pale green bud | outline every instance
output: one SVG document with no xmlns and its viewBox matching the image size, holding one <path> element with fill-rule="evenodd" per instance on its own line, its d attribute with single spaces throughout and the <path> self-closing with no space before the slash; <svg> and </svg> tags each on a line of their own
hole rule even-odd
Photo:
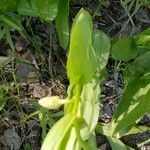
<svg viewBox="0 0 150 150">
<path fill-rule="evenodd" d="M 45 97 L 39 100 L 38 102 L 41 106 L 46 108 L 49 109 L 54 110 L 59 108 L 64 104 L 70 102 L 69 100 L 64 99 L 60 99 L 60 97 L 58 96 L 49 96 Z"/>
</svg>

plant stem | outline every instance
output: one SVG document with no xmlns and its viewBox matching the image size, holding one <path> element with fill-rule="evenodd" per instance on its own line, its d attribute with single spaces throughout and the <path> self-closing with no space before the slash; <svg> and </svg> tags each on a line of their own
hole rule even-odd
<svg viewBox="0 0 150 150">
<path fill-rule="evenodd" d="M 41 61 L 41 54 L 42 56 L 41 52 L 40 47 L 37 40 L 35 35 L 32 29 L 29 19 L 26 17 L 27 21 L 28 21 L 28 25 L 33 38 L 33 41 L 30 36 L 26 33 L 28 38 L 30 39 L 35 49 L 35 54 L 38 61 L 41 62 L 40 59 Z"/>
<path fill-rule="evenodd" d="M 77 115 L 78 107 L 80 101 L 80 97 L 82 89 L 82 88 L 81 84 L 77 84 L 75 88 L 75 92 L 76 92 L 74 99 L 74 102 L 73 113 Z"/>
</svg>

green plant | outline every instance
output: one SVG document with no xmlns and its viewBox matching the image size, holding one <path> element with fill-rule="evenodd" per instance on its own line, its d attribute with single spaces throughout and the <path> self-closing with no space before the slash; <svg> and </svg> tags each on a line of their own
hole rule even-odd
<svg viewBox="0 0 150 150">
<path fill-rule="evenodd" d="M 133 27 L 134 25 L 135 27 L 134 21 L 132 19 L 138 10 L 143 6 L 149 8 L 150 6 L 150 1 L 148 0 L 120 0 L 121 3 L 128 17 L 128 21 L 127 19 L 126 24 L 124 28 L 126 27 L 126 26 L 129 22 L 130 21 Z"/>
<path fill-rule="evenodd" d="M 46 21 L 51 21 L 55 19 L 56 17 L 56 27 L 58 32 L 58 36 L 60 41 L 61 46 L 65 49 L 67 48 L 69 39 L 69 26 L 68 22 L 69 18 L 69 0 L 64 0 L 66 1 L 60 0 L 31 0 L 33 1 L 25 0 L 1 0 L 0 3 L 0 12 L 2 15 L 0 16 L 3 16 L 3 14 L 14 12 L 18 12 L 19 14 L 24 15 L 36 17 L 39 17 L 45 20 Z M 12 22 L 10 18 L 6 20 L 7 19 L 3 18 L 4 21 L 10 24 L 11 22 L 11 26 L 15 28 L 14 29 L 20 30 L 17 25 Z"/>
<path fill-rule="evenodd" d="M 111 53 L 113 58 L 117 60 L 126 61 L 127 61 L 131 60 L 135 58 L 139 55 L 147 52 L 150 50 L 150 28 L 147 28 L 147 29 L 143 31 L 137 35 L 136 35 L 132 37 L 123 37 L 122 39 L 114 40 L 112 47 Z"/>
<path fill-rule="evenodd" d="M 100 84 L 104 78 L 103 71 L 107 63 L 107 60 L 109 56 L 110 46 L 110 42 L 107 36 L 102 32 L 98 30 L 92 30 L 92 19 L 89 13 L 83 9 L 81 9 L 74 20 L 71 32 L 70 47 L 67 64 L 67 72 L 70 83 L 68 90 L 68 96 L 66 100 L 62 100 L 58 97 L 47 97 L 38 101 L 42 106 L 51 109 L 55 109 L 59 107 L 64 104 L 64 116 L 51 128 L 44 141 L 41 149 L 43 150 L 74 149 L 96 149 L 96 145 L 95 128 L 98 121 L 99 111 Z"/>
<path fill-rule="evenodd" d="M 18 84 L 16 80 L 15 63 L 16 59 L 16 55 L 14 43 L 11 34 L 14 30 L 18 32 L 23 36 L 30 41 L 35 48 L 35 50 L 39 55 L 34 57 L 38 60 L 38 56 L 40 57 L 41 52 L 35 39 L 35 36 L 29 24 L 33 38 L 29 36 L 22 25 L 22 19 L 27 19 L 29 18 L 25 16 L 34 17 L 38 17 L 48 22 L 49 22 L 55 19 L 56 24 L 56 28 L 58 32 L 58 36 L 60 41 L 61 46 L 65 49 L 66 49 L 68 45 L 69 35 L 69 26 L 68 22 L 69 16 L 69 0 L 61 1 L 63 0 L 31 0 L 33 1 L 25 0 L 0 0 L 0 41 L 2 38 L 6 40 L 13 52 L 9 52 L 8 57 L 6 57 L 0 56 L 0 65 L 2 65 L 6 63 L 7 62 L 11 62 L 11 69 L 10 73 L 11 73 L 14 79 L 15 86 L 17 89 L 17 93 L 19 108 L 17 104 L 17 109 L 20 108 L 19 89 Z M 51 116 L 51 115 L 47 110 L 41 109 L 38 113 L 43 131 L 42 133 L 42 137 L 44 137 L 46 133 L 46 120 L 50 121 L 49 122 L 49 126 L 51 127 L 54 122 L 54 120 Z M 0 86 L 0 110 L 5 106 L 6 100 L 4 92 L 2 88 Z M 4 86 L 3 80 L 2 82 L 2 87 Z M 4 75 L 2 74 L 1 73 L 0 77 Z M 35 114 L 37 114 L 36 111 Z"/>
<path fill-rule="evenodd" d="M 10 46 L 13 51 L 13 53 L 11 54 L 15 55 L 13 54 L 15 50 L 13 42 L 11 35 L 11 33 L 10 33 L 12 29 L 14 29 L 18 31 L 19 33 L 23 35 L 23 31 L 24 29 L 21 24 L 21 21 L 19 16 L 14 14 L 6 14 L 8 15 L 4 14 L 6 15 L 1 14 L 0 17 L 0 41 L 2 38 L 6 38 L 7 42 Z"/>
<path fill-rule="evenodd" d="M 141 74 L 136 72 L 133 76 L 132 75 L 127 83 L 122 96 L 120 102 L 117 107 L 116 111 L 114 113 L 113 118 L 111 123 L 107 124 L 99 124 L 97 127 L 97 131 L 102 134 L 106 135 L 106 136 L 110 142 L 112 149 L 116 150 L 117 147 L 122 147 L 122 149 L 128 149 L 128 147 L 122 143 L 119 139 L 120 138 L 123 136 L 142 132 L 150 130 L 149 129 L 149 128 L 138 125 L 137 124 L 143 116 L 145 114 L 149 113 L 150 111 L 148 104 L 149 104 L 150 91 L 150 87 L 149 80 L 148 80 L 142 77 L 146 75 L 143 75 Z M 111 132 L 106 132 L 108 131 L 108 127 Z"/>
<path fill-rule="evenodd" d="M 138 5 L 143 5 L 149 7 L 150 3 L 150 1 L 148 0 L 123 0 L 123 1 L 125 5 L 129 5 L 130 3 L 130 8 L 132 5 L 132 8 L 135 3 L 136 7 Z"/>
<path fill-rule="evenodd" d="M 34 49 L 32 52 L 34 54 L 35 60 L 36 67 L 41 73 L 42 75 L 42 72 L 46 72 L 52 76 L 52 73 L 50 69 L 49 73 L 47 70 L 52 68 L 51 67 L 47 68 L 41 63 L 42 61 L 42 54 L 41 50 L 42 48 L 37 39 L 34 33 L 30 24 L 29 18 L 30 17 L 39 17 L 42 21 L 42 19 L 48 22 L 53 21 L 55 18 L 56 29 L 58 32 L 58 36 L 60 43 L 60 44 L 65 50 L 68 46 L 69 38 L 69 22 L 68 24 L 69 16 L 69 0 L 61 1 L 63 0 L 31 0 L 33 1 L 25 0 L 12 0 L 14 1 L 6 0 L 1 0 L 0 3 L 0 40 L 3 39 L 1 38 L 6 39 L 7 43 L 8 43 L 12 51 L 9 55 L 11 57 L 12 67 L 16 65 L 14 65 L 16 58 L 16 53 L 12 35 L 12 31 L 17 31 L 22 36 L 29 41 L 33 45 Z M 28 24 L 27 29 L 28 27 L 31 33 L 31 37 L 22 25 L 22 20 L 28 22 Z M 14 69 L 14 77 L 15 75 L 15 67 Z M 52 38 L 52 35 L 49 36 Z"/>
<path fill-rule="evenodd" d="M 2 110 L 5 105 L 7 100 L 7 96 L 6 96 L 4 91 L 0 86 L 0 112 Z"/>
<path fill-rule="evenodd" d="M 113 45 L 112 50 L 112 56 L 118 60 L 125 61 L 130 60 L 134 58 L 134 61 L 128 63 L 125 69 L 124 76 L 125 74 L 125 82 L 126 84 L 121 98 L 116 110 L 115 111 L 113 115 L 112 121 L 108 124 L 98 124 L 96 130 L 100 133 L 106 135 L 111 145 L 113 150 L 122 149 L 126 149 L 124 150 L 130 149 L 129 147 L 123 144 L 121 140 L 119 140 L 120 138 L 126 135 L 133 134 L 150 130 L 148 127 L 141 126 L 137 124 L 140 120 L 145 114 L 150 113 L 149 101 L 150 95 L 150 45 L 149 47 L 150 34 L 149 29 L 147 29 L 138 35 L 137 35 L 133 38 L 124 38 L 120 40 L 119 40 Z M 135 44 L 130 44 L 133 42 Z M 108 131 L 109 128 L 109 133 Z"/>
<path fill-rule="evenodd" d="M 110 42 L 108 37 L 104 33 L 99 30 L 94 30 L 92 27 L 92 19 L 89 13 L 82 8 L 77 15 L 73 23 L 71 32 L 69 52 L 67 64 L 67 73 L 70 83 L 68 90 L 68 97 L 65 99 L 60 99 L 58 96 L 46 97 L 40 100 L 39 104 L 44 107 L 24 118 L 22 122 L 38 114 L 42 129 L 42 139 L 44 139 L 42 150 L 60 150 L 64 149 L 68 150 L 81 149 L 97 149 L 96 139 L 96 135 L 95 131 L 106 136 L 113 150 L 127 149 L 131 149 L 120 140 L 121 137 L 131 134 L 133 134 L 149 130 L 149 128 L 144 126 L 140 126 L 137 124 L 144 114 L 150 113 L 150 108 L 148 107 L 150 94 L 150 27 L 134 37 L 126 37 L 114 41 L 111 51 L 113 59 L 126 62 L 127 66 L 126 65 L 124 74 L 125 78 L 125 87 L 117 108 L 115 111 L 111 122 L 107 124 L 98 123 L 100 105 L 99 103 L 101 91 L 100 86 L 104 78 L 105 67 L 107 63 L 110 51 Z M 12 28 L 16 30 L 21 34 L 24 34 L 24 30 L 21 24 L 20 15 L 27 16 L 39 17 L 47 21 L 51 21 L 55 19 L 56 27 L 61 46 L 65 49 L 68 47 L 69 36 L 68 15 L 69 11 L 69 0 L 31 0 L 33 1 L 25 0 L 0 0 L 0 9 L 1 13 L 0 18 L 0 39 L 6 36 L 7 41 L 12 49 L 15 51 L 12 38 L 11 37 L 11 32 Z M 6 100 L 4 89 L 0 89 L 0 110 L 4 107 Z M 61 111 L 57 113 L 50 112 L 49 109 L 53 110 L 58 109 L 64 105 L 64 112 Z M 57 123 L 53 116 L 61 116 L 64 115 Z M 10 58 L 0 57 L 0 61 L 9 61 Z M 125 4 L 133 4 L 135 1 L 126 0 Z M 47 126 L 51 129 L 46 136 Z M 138 5 L 144 4 L 144 2 L 136 1 Z M 25 145 L 25 148 L 30 149 L 30 145 Z M 32 44 L 36 44 L 36 39 Z M 21 15 L 16 14 L 16 12 L 20 14 Z"/>
</svg>

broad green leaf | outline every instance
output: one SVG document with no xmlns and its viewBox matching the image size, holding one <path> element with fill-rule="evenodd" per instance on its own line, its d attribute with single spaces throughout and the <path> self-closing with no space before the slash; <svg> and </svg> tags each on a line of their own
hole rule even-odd
<svg viewBox="0 0 150 150">
<path fill-rule="evenodd" d="M 107 124 L 98 123 L 96 127 L 96 131 L 97 133 L 105 135 L 109 142 L 111 146 L 112 150 L 127 150 L 131 148 L 127 147 L 123 142 L 122 144 L 122 141 L 117 138 L 114 137 L 112 133 L 113 131 L 113 127 L 111 123 Z"/>
<path fill-rule="evenodd" d="M 139 68 L 137 69 L 144 72 L 150 72 L 150 51 L 140 56 L 134 61 L 132 65 L 134 65 L 135 68 Z"/>
<path fill-rule="evenodd" d="M 139 54 L 144 54 L 146 52 L 150 51 L 150 28 L 147 29 L 140 33 L 135 37 L 136 40 L 137 50 Z"/>
<path fill-rule="evenodd" d="M 133 123 L 132 123 L 126 127 L 125 128 L 123 127 L 119 132 L 114 135 L 114 134 L 113 132 L 111 136 L 114 136 L 119 139 L 120 138 L 127 135 L 132 134 L 139 133 L 143 131 L 137 129 L 135 126 L 136 126 L 134 121 Z M 112 126 L 112 130 L 114 133 L 115 128 L 116 127 Z"/>
<path fill-rule="evenodd" d="M 124 61 L 128 61 L 136 57 L 137 53 L 136 48 L 134 41 L 134 39 L 130 37 L 126 37 L 121 39 L 113 45 L 111 52 L 113 58 L 119 60 Z"/>
<path fill-rule="evenodd" d="M 88 143 L 92 148 L 92 150 L 97 150 L 97 144 L 96 135 L 94 133 L 90 135 L 90 138 L 89 136 L 87 143 L 88 141 Z"/>
<path fill-rule="evenodd" d="M 75 119 L 75 115 L 74 117 L 72 114 L 68 114 L 66 115 L 57 122 L 51 129 L 47 135 L 42 145 L 42 146 L 41 150 L 59 150 L 60 148 L 61 143 L 64 139 L 64 138 L 72 125 Z"/>
<path fill-rule="evenodd" d="M 94 30 L 92 36 L 92 43 L 94 50 L 97 60 L 97 65 L 99 70 L 103 70 L 106 65 L 108 61 L 108 59 L 110 52 L 110 41 L 106 34 L 99 30 Z"/>
<path fill-rule="evenodd" d="M 121 100 L 113 116 L 113 118 L 115 123 L 114 130 L 113 128 L 115 134 L 122 134 L 126 132 L 132 128 L 139 120 L 142 116 L 150 111 L 148 105 L 148 97 L 150 97 L 149 93 L 150 87 L 149 81 L 148 78 L 150 71 L 150 63 L 149 65 L 150 59 L 150 52 L 148 52 L 136 58 L 135 61 L 134 61 L 128 65 L 126 71 L 125 71 L 127 79 L 128 79 L 127 82 L 128 82 L 122 95 Z"/>
<path fill-rule="evenodd" d="M 119 138 L 127 135 L 141 133 L 147 131 L 149 131 L 150 129 L 150 127 L 143 126 L 137 125 L 134 126 L 133 124 L 128 128 L 122 129 L 120 133 L 119 131 L 119 135 L 115 136 L 115 138 L 116 138 L 120 139 Z M 96 133 L 102 134 L 108 137 L 114 137 L 114 134 L 113 136 L 114 127 L 111 122 L 109 123 L 98 123 L 96 126 L 96 130 L 95 128 Z"/>
<path fill-rule="evenodd" d="M 113 135 L 112 132 L 113 131 L 112 124 L 111 123 L 105 124 L 107 123 L 99 123 L 97 124 L 95 129 L 96 133 L 102 134 L 106 136 L 111 137 Z"/>
<path fill-rule="evenodd" d="M 134 126 L 130 129 L 126 135 L 134 134 L 141 133 L 146 131 L 150 131 L 150 127 L 137 125 L 135 126 Z"/>
<path fill-rule="evenodd" d="M 37 0 L 39 1 L 35 0 L 30 1 L 28 0 L 20 0 L 20 2 L 18 6 L 18 12 L 21 14 L 31 16 L 37 17 L 37 16 L 42 18 L 47 21 L 51 21 L 56 17 L 57 13 L 58 5 L 58 1 L 56 0 Z"/>
<path fill-rule="evenodd" d="M 57 13 L 58 5 L 58 0 L 36 0 L 37 12 L 38 16 L 42 18 L 47 21 L 51 21 L 52 20 L 56 17 Z"/>
<path fill-rule="evenodd" d="M 0 3 L 0 10 L 4 12 L 12 11 L 16 12 L 17 10 L 20 14 L 25 15 L 37 17 L 40 17 L 47 21 L 51 21 L 52 20 L 56 17 L 57 13 L 58 5 L 58 0 L 31 0 L 33 1 L 27 0 L 1 0 Z"/>
<path fill-rule="evenodd" d="M 114 111 L 113 120 L 113 126 L 114 134 L 119 134 L 116 136 L 120 136 L 118 135 L 124 133 L 126 134 L 124 129 L 130 130 L 131 127 L 136 124 L 139 120 L 144 114 L 149 112 L 148 108 L 148 103 L 147 98 L 149 97 L 148 92 L 150 89 L 150 85 L 148 81 L 143 78 L 142 74 L 138 74 L 138 73 L 132 76 L 131 76 L 124 90 L 123 94 L 115 112 Z M 141 105 L 141 109 L 140 107 Z"/>
<path fill-rule="evenodd" d="M 121 140 L 111 137 L 107 137 L 108 140 L 111 146 L 112 150 L 131 150 L 131 148 L 130 148 L 123 143 L 122 142 Z"/>
<path fill-rule="evenodd" d="M 111 40 L 111 45 L 113 48 L 114 44 L 116 44 L 120 38 L 115 36 L 116 37 L 112 37 Z"/>
<path fill-rule="evenodd" d="M 135 76 L 131 77 L 125 89 L 120 102 L 113 116 L 114 130 L 114 134 L 116 134 L 120 132 L 122 130 L 126 128 L 128 128 L 136 124 L 143 115 L 150 112 L 149 106 L 148 106 L 150 94 L 150 85 L 148 81 L 143 79 L 141 74 L 138 75 L 133 75 Z"/>
<path fill-rule="evenodd" d="M 113 118 L 115 120 L 117 120 L 121 115 L 127 111 L 130 105 L 134 104 L 135 101 L 133 97 L 137 92 L 138 94 L 139 89 L 142 88 L 147 85 L 147 81 L 146 83 L 145 80 L 141 79 L 142 77 L 142 75 L 137 73 L 136 75 L 130 77 L 130 78 L 125 88 L 120 101 L 114 113 Z"/>
<path fill-rule="evenodd" d="M 143 76 L 143 78 L 147 76 L 147 78 L 149 77 L 150 69 L 150 51 L 136 58 L 135 61 L 134 61 L 128 65 L 127 66 L 125 70 L 125 76 L 127 79 L 131 77 L 129 76 L 133 76 L 133 75 L 138 73 L 139 72 L 146 75 Z"/>
<path fill-rule="evenodd" d="M 88 138 L 94 131 L 98 121 L 100 108 L 99 105 L 100 90 L 99 83 L 98 84 L 94 78 L 92 81 L 84 86 L 83 89 L 81 96 L 81 101 L 79 106 L 79 110 L 80 114 L 78 115 L 80 115 L 84 118 L 86 123 L 88 125 L 81 129 L 81 135 L 84 140 L 87 140 Z"/>
<path fill-rule="evenodd" d="M 80 82 L 83 84 L 85 84 L 89 82 L 92 78 L 94 74 L 96 69 L 95 66 L 96 61 L 94 56 L 94 52 L 92 47 L 91 45 L 92 27 L 92 19 L 89 13 L 83 9 L 81 9 L 76 16 L 74 21 L 73 24 L 71 32 L 70 47 L 67 64 L 67 72 L 71 85 L 78 84 L 76 83 Z"/>
<path fill-rule="evenodd" d="M 29 0 L 22 1 L 24 0 L 20 0 L 18 7 L 18 12 L 21 14 L 25 15 L 34 16 L 34 17 L 37 16 L 37 10 L 38 12 L 36 5 L 36 0 L 28 1 Z"/>
<path fill-rule="evenodd" d="M 77 141 L 77 137 L 75 132 L 75 128 L 73 126 L 71 129 L 70 135 L 66 144 L 63 148 L 65 149 L 63 150 L 70 150 L 68 149 L 72 150 L 75 150 L 75 145 Z"/>
<path fill-rule="evenodd" d="M 17 9 L 17 7 L 19 0 L 0 0 L 0 11 L 6 12 L 7 11 L 13 11 Z"/>
<path fill-rule="evenodd" d="M 81 116 L 82 117 L 77 117 L 77 118 L 74 123 L 76 125 L 80 127 L 80 129 L 84 129 L 82 128 L 87 127 L 87 123 L 83 117 Z"/>
<path fill-rule="evenodd" d="M 141 32 L 138 36 L 136 43 L 136 45 L 143 45 L 144 46 L 149 45 L 150 48 L 150 28 L 147 28 L 147 29 Z"/>
<path fill-rule="evenodd" d="M 56 20 L 56 28 L 57 30 L 60 43 L 61 46 L 65 49 L 67 48 L 69 41 L 69 0 L 58 0 L 58 12 L 57 16 L 55 20 Z"/>
<path fill-rule="evenodd" d="M 68 145 L 71 146 L 67 148 L 68 141 L 73 140 L 73 136 L 72 138 L 71 135 L 72 127 L 71 127 L 65 136 L 62 142 L 61 143 L 60 147 L 59 145 L 60 150 L 66 150 L 72 148 L 73 150 L 72 145 Z M 76 138 L 76 135 L 75 136 Z M 74 148 L 74 145 L 73 146 Z"/>
<path fill-rule="evenodd" d="M 131 106 L 133 110 L 128 112 L 125 112 L 124 117 L 120 120 L 117 121 L 117 124 L 115 129 L 114 134 L 116 134 L 124 128 L 126 128 L 132 124 L 134 123 L 135 125 L 142 117 L 142 116 L 148 113 L 150 113 L 150 109 L 148 103 L 149 105 L 150 91 L 150 83 L 149 86 L 149 91 L 142 95 L 137 98 L 137 102 L 132 106 L 131 104 L 130 108 Z M 142 90 L 143 93 L 146 91 Z"/>
<path fill-rule="evenodd" d="M 111 122 L 107 124 L 105 123 L 98 123 L 95 130 L 96 130 L 96 133 L 105 135 L 107 137 L 113 137 L 119 139 L 121 137 L 132 134 L 143 133 L 141 132 L 149 131 L 150 129 L 149 127 L 137 125 L 135 126 L 131 125 L 131 127 L 120 130 L 122 131 L 118 133 L 120 134 L 114 137 L 113 133 L 114 129 Z"/>
</svg>

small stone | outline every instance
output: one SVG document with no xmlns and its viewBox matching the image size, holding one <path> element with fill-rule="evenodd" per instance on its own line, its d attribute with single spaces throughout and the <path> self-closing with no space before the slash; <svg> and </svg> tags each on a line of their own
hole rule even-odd
<svg viewBox="0 0 150 150">
<path fill-rule="evenodd" d="M 5 147 L 9 147 L 9 149 L 18 150 L 20 149 L 21 141 L 20 137 L 19 136 L 16 132 L 14 128 L 10 129 L 8 129 L 4 131 L 4 136 L 1 138 L 1 142 Z"/>
</svg>

